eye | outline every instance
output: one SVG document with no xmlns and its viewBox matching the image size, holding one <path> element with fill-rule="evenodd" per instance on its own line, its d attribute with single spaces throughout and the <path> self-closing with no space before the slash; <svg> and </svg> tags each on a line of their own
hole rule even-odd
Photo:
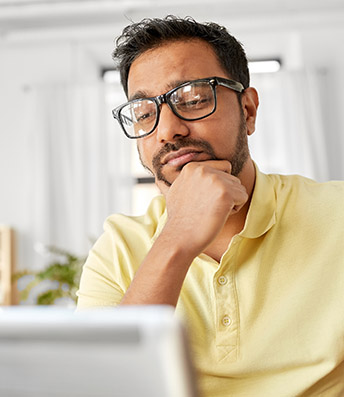
<svg viewBox="0 0 344 397">
<path fill-rule="evenodd" d="M 149 122 L 153 119 L 155 119 L 155 111 L 152 111 L 141 114 L 135 114 L 136 122 L 140 123 Z"/>
<path fill-rule="evenodd" d="M 141 124 L 146 123 L 144 124 L 149 123 L 153 121 L 155 121 L 156 115 L 156 108 L 155 103 L 150 100 L 142 100 L 136 102 L 132 104 L 131 111 L 132 117 L 135 123 Z"/>
<path fill-rule="evenodd" d="M 194 106 L 200 106 L 207 105 L 211 102 L 212 98 L 208 97 L 200 97 L 191 101 L 189 102 Z"/>
<path fill-rule="evenodd" d="M 179 109 L 188 110 L 186 109 L 191 109 L 195 110 L 198 109 L 202 109 L 209 106 L 213 101 L 212 97 L 199 95 L 195 97 L 183 98 L 182 98 L 177 102 L 175 104 L 178 108 Z"/>
</svg>

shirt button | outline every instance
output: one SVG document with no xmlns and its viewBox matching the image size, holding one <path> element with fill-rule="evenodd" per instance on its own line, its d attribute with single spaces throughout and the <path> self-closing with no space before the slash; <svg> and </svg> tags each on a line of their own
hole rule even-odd
<svg viewBox="0 0 344 397">
<path fill-rule="evenodd" d="M 227 327 L 231 324 L 231 320 L 229 316 L 224 316 L 222 320 L 222 324 Z"/>
<path fill-rule="evenodd" d="M 220 285 L 224 285 L 226 284 L 228 280 L 227 277 L 223 276 L 221 276 L 218 278 L 218 282 Z"/>
</svg>

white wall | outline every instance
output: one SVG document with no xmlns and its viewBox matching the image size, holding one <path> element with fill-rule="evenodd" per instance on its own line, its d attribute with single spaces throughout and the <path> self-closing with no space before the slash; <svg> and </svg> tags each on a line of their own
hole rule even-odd
<svg viewBox="0 0 344 397">
<path fill-rule="evenodd" d="M 50 82 L 94 81 L 98 79 L 101 67 L 112 65 L 110 54 L 113 46 L 113 39 L 128 21 L 121 15 L 115 23 L 87 27 L 41 28 L 19 29 L 0 36 L 0 198 L 0 223 L 8 224 L 14 227 L 18 236 L 18 268 L 34 266 L 30 261 L 30 253 L 33 244 L 31 230 L 33 220 L 28 200 L 31 180 L 31 170 L 32 160 L 27 151 L 31 141 L 30 132 L 24 122 L 32 110 L 30 98 L 32 85 Z M 341 154 L 344 149 L 343 135 L 344 121 L 342 115 L 344 102 L 342 95 L 344 88 L 344 7 L 336 13 L 311 15 L 308 20 L 305 12 L 299 15 L 279 13 L 268 16 L 260 14 L 256 17 L 251 14 L 232 17 L 230 12 L 226 14 L 219 12 L 219 18 L 215 18 L 215 5 L 211 15 L 215 21 L 226 24 L 231 32 L 241 40 L 246 48 L 249 58 L 281 57 L 285 68 L 322 68 L 327 75 L 328 86 L 324 96 L 324 113 L 328 130 L 328 145 L 326 149 L 329 155 L 329 166 L 331 178 L 344 179 L 344 167 Z M 198 9 L 199 19 L 204 20 L 211 19 L 202 15 Z M 147 11 L 143 16 L 148 16 L 153 13 Z M 177 14 L 184 15 L 183 11 Z"/>
</svg>

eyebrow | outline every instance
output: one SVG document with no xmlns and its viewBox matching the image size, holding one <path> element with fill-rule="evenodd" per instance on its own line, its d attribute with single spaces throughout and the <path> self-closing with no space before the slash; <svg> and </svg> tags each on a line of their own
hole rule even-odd
<svg viewBox="0 0 344 397">
<path fill-rule="evenodd" d="M 144 91 L 140 90 L 136 92 L 133 95 L 128 98 L 129 102 L 130 101 L 138 99 L 148 98 L 150 96 Z"/>
<path fill-rule="evenodd" d="M 155 96 L 149 95 L 146 91 L 142 90 L 138 90 L 140 91 L 137 91 L 127 99 L 130 101 L 140 99 L 151 98 Z M 194 80 L 186 79 L 184 80 L 175 80 L 167 84 L 167 89 L 164 93 L 169 91 L 183 84 Z"/>
</svg>

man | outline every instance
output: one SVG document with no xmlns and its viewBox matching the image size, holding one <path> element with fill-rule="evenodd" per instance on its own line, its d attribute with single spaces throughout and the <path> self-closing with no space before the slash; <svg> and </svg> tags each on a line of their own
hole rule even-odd
<svg viewBox="0 0 344 397">
<path fill-rule="evenodd" d="M 184 320 L 189 332 L 194 361 L 200 376 L 200 387 L 204 396 L 344 396 L 344 258 L 339 236 L 343 236 L 344 218 L 341 208 L 344 186 L 342 182 L 321 184 L 296 176 L 265 175 L 260 172 L 250 157 L 246 138 L 254 132 L 258 100 L 257 91 L 250 87 L 246 56 L 242 47 L 224 28 L 214 24 L 199 24 L 190 18 L 171 18 L 146 20 L 126 27 L 113 55 L 119 60 L 122 84 L 129 101 L 113 111 L 127 137 L 136 139 L 142 164 L 152 172 L 163 195 L 154 199 L 143 217 L 110 216 L 105 225 L 105 232 L 92 249 L 84 268 L 78 295 L 80 308 L 125 304 L 171 304 Z"/>
</svg>

